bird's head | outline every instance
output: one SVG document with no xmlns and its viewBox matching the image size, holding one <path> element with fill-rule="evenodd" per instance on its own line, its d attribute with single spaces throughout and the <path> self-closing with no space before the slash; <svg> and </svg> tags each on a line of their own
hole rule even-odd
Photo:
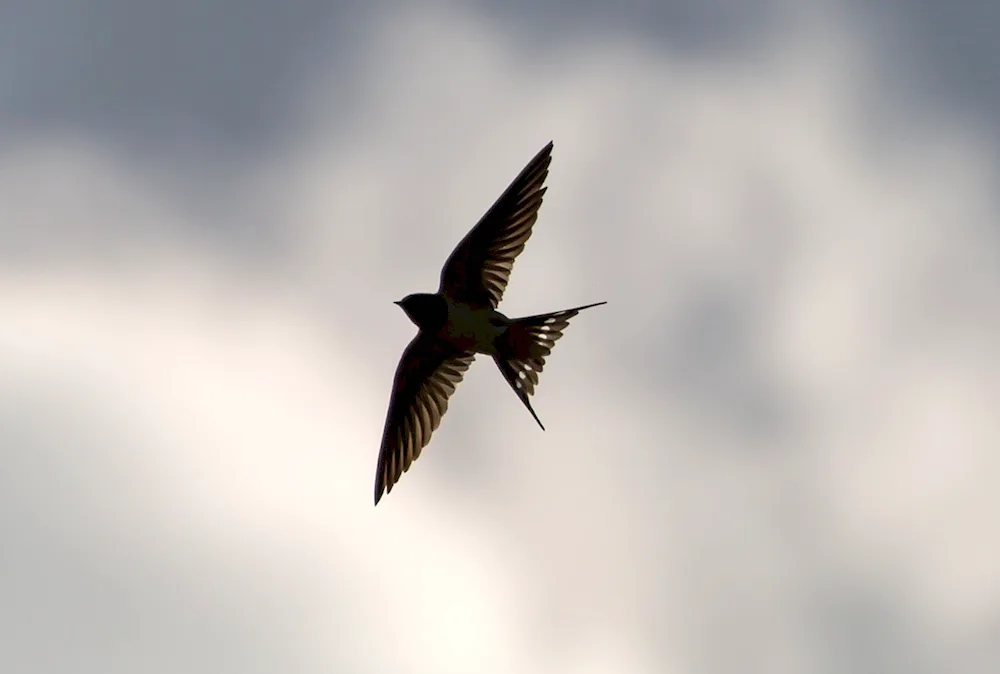
<svg viewBox="0 0 1000 674">
<path fill-rule="evenodd" d="M 422 329 L 434 331 L 442 327 L 447 319 L 448 310 L 446 301 L 440 294 L 416 293 L 407 296 L 394 303 L 402 308 L 413 323 Z"/>
</svg>

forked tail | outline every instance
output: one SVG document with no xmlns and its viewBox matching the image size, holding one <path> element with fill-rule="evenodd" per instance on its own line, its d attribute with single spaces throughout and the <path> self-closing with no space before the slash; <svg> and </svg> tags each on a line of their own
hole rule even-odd
<svg viewBox="0 0 1000 674">
<path fill-rule="evenodd" d="M 563 334 L 571 319 L 585 309 L 605 304 L 605 301 L 551 313 L 514 319 L 498 344 L 499 350 L 493 359 L 503 375 L 540 427 L 545 429 L 532 407 L 529 398 L 533 393 L 545 364 L 545 358 L 550 354 L 555 343 Z"/>
</svg>

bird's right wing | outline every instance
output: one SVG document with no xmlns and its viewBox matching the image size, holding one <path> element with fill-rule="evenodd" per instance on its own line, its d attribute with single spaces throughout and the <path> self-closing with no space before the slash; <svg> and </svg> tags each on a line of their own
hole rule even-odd
<svg viewBox="0 0 1000 674">
<path fill-rule="evenodd" d="M 439 289 L 440 293 L 457 301 L 481 308 L 496 308 L 502 299 L 514 262 L 530 237 L 546 189 L 543 185 L 548 173 L 553 145 L 551 141 L 532 159 L 476 225 L 456 247 L 443 267 Z"/>
<path fill-rule="evenodd" d="M 396 372 L 378 460 L 374 496 L 376 506 L 383 493 L 388 493 L 428 443 L 448 407 L 448 400 L 474 359 L 475 353 L 455 350 L 420 332 L 404 351 Z"/>
</svg>

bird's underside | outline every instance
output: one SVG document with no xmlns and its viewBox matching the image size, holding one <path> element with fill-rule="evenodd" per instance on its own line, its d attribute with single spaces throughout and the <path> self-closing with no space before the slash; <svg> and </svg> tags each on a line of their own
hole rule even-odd
<svg viewBox="0 0 1000 674">
<path fill-rule="evenodd" d="M 404 351 L 396 371 L 378 459 L 374 496 L 376 505 L 384 493 L 388 493 L 429 442 L 447 410 L 449 400 L 478 352 L 491 354 L 504 377 L 541 427 L 530 401 L 547 357 L 574 315 L 587 308 L 604 302 L 521 319 L 507 319 L 495 311 L 503 296 L 515 260 L 530 237 L 541 204 L 553 146 L 551 141 L 534 157 L 450 255 L 442 271 L 438 294 L 411 294 L 398 303 L 421 329 Z"/>
</svg>

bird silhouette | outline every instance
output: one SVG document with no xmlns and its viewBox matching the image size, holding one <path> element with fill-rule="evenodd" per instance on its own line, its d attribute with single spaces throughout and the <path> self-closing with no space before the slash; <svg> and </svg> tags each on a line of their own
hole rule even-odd
<svg viewBox="0 0 1000 674">
<path fill-rule="evenodd" d="M 449 399 L 478 353 L 491 356 L 501 373 L 540 427 L 545 430 L 530 402 L 546 359 L 574 316 L 585 309 L 607 303 L 600 302 L 546 314 L 512 319 L 497 311 L 516 259 L 530 237 L 547 187 L 543 186 L 551 161 L 552 141 L 533 158 L 474 227 L 455 248 L 443 267 L 437 293 L 414 293 L 396 302 L 420 330 L 404 351 L 396 371 L 378 459 L 374 496 L 376 506 L 384 493 L 388 493 L 429 442 L 448 407 Z"/>
</svg>

